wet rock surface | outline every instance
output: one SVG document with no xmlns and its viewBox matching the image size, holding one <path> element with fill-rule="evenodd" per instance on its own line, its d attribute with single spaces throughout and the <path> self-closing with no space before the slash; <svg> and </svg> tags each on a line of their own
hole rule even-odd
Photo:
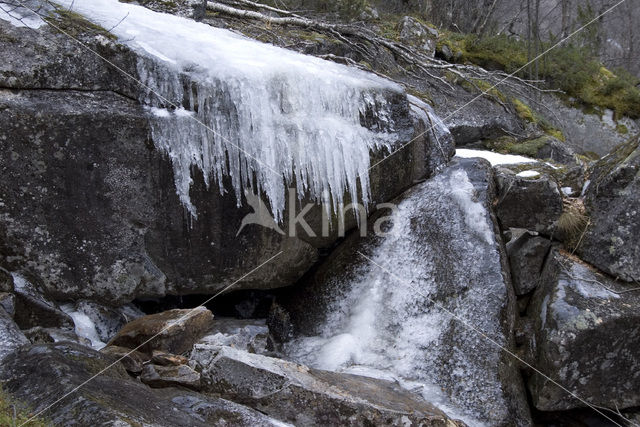
<svg viewBox="0 0 640 427">
<path fill-rule="evenodd" d="M 217 346 L 227 346 L 252 353 L 263 354 L 267 353 L 272 349 L 270 340 L 269 331 L 265 320 L 244 320 L 216 317 L 213 322 L 212 328 L 196 343 Z"/>
<path fill-rule="evenodd" d="M 638 406 L 640 402 L 640 326 L 640 295 L 638 291 L 628 292 L 629 286 L 606 277 L 576 258 L 554 248 L 542 274 L 541 286 L 536 290 L 528 315 L 534 322 L 535 333 L 530 345 L 535 356 L 534 366 L 573 393 L 591 404 L 603 407 L 620 409 Z M 544 377 L 534 373 L 528 383 L 536 408 L 546 411 L 563 410 L 586 406 L 584 402 L 579 401 Z"/>
<path fill-rule="evenodd" d="M 279 419 L 299 425 L 385 425 L 400 426 L 408 423 L 427 426 L 449 426 L 462 425 L 451 420 L 442 412 L 391 382 L 363 377 L 310 369 L 304 366 L 282 360 L 249 353 L 231 348 L 198 344 L 194 349 L 191 359 L 202 372 L 202 386 L 205 391 L 217 393 L 224 397 L 244 403 Z"/>
<path fill-rule="evenodd" d="M 29 344 L 29 341 L 14 322 L 9 314 L 0 306 L 0 361 L 10 354 L 19 347 Z"/>
<path fill-rule="evenodd" d="M 296 339 L 283 346 L 289 357 L 322 369 L 349 371 L 362 366 L 374 375 L 381 370 L 395 378 L 403 379 L 427 394 L 432 390 L 423 384 L 434 384 L 445 391 L 444 399 L 491 425 L 530 424 L 522 381 L 514 360 L 451 315 L 467 320 L 505 348 L 512 348 L 513 320 L 515 316 L 515 299 L 508 274 L 507 258 L 496 235 L 497 227 L 491 208 L 495 195 L 492 168 L 485 160 L 463 159 L 454 162 L 438 176 L 415 187 L 396 200 L 398 212 L 391 218 L 396 230 L 383 237 L 376 236 L 372 222 L 367 237 L 351 236 L 325 260 L 321 266 L 303 279 L 299 287 L 277 301 L 281 314 L 271 319 L 276 329 L 290 332 Z M 290 325 L 277 325 L 279 319 L 288 321 Z"/>
<path fill-rule="evenodd" d="M 222 399 L 202 395 L 182 389 L 171 388 L 153 389 L 132 379 L 120 365 L 113 366 L 82 386 L 67 397 L 64 395 L 107 367 L 115 360 L 109 356 L 71 342 L 54 344 L 28 346 L 6 358 L 0 366 L 0 376 L 4 389 L 18 399 L 30 405 L 35 413 L 55 404 L 47 410 L 46 417 L 56 425 L 93 425 L 102 424 L 127 426 L 146 425 L 170 426 L 183 425 L 199 426 L 220 425 L 250 425 L 265 426 L 278 425 L 275 420 L 247 407 Z"/>
</svg>

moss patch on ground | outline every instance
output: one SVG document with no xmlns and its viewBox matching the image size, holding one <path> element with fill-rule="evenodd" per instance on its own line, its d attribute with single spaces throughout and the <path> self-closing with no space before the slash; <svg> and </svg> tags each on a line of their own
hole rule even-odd
<svg viewBox="0 0 640 427">
<path fill-rule="evenodd" d="M 640 80 L 623 70 L 612 71 L 607 69 L 584 48 L 578 46 L 568 45 L 556 47 L 540 59 L 537 66 L 540 78 L 545 79 L 549 87 L 562 90 L 567 94 L 574 106 L 586 108 L 595 112 L 610 109 L 614 111 L 617 117 L 627 116 L 633 118 L 640 118 L 640 90 L 636 86 Z M 502 70 L 508 73 L 514 73 L 525 78 L 529 70 L 525 66 L 528 61 L 526 41 L 504 36 L 498 36 L 479 38 L 474 35 L 467 35 L 453 32 L 441 31 L 437 46 L 437 51 L 442 52 L 443 46 L 447 46 L 452 53 L 455 61 L 463 63 L 471 63 L 490 69 Z M 551 45 L 543 44 L 542 49 L 547 50 Z"/>
<path fill-rule="evenodd" d="M 535 158 L 540 149 L 542 148 L 550 142 L 549 136 L 544 136 L 537 138 L 522 141 L 518 141 L 513 137 L 509 136 L 505 136 L 493 140 L 487 141 L 483 144 L 489 149 L 504 154 L 513 154 L 526 156 Z"/>
<path fill-rule="evenodd" d="M 18 426 L 27 422 L 33 415 L 32 413 L 25 409 L 25 406 L 14 400 L 0 387 L 0 426 Z M 29 427 L 48 427 L 53 425 L 42 418 L 38 417 L 28 422 Z"/>
<path fill-rule="evenodd" d="M 57 7 L 49 16 L 44 18 L 51 25 L 62 30 L 66 33 L 75 37 L 87 34 L 92 35 L 101 35 L 115 41 L 116 37 L 104 28 L 89 21 L 79 14 L 61 7 Z"/>
</svg>

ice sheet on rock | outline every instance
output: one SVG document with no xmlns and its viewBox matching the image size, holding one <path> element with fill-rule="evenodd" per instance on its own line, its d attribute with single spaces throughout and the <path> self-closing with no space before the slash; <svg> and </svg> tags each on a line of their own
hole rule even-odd
<svg viewBox="0 0 640 427">
<path fill-rule="evenodd" d="M 59 308 L 72 318 L 75 326 L 75 331 L 78 336 L 89 340 L 93 348 L 97 350 L 101 349 L 107 345 L 101 341 L 94 322 L 85 314 L 76 310 L 74 304 L 62 304 Z"/>
<path fill-rule="evenodd" d="M 461 149 L 456 149 L 456 156 L 462 158 L 472 158 L 477 157 L 486 159 L 494 166 L 506 164 L 514 164 L 533 163 L 537 162 L 536 160 L 522 156 L 496 153 L 491 151 L 483 150 Z"/>
<path fill-rule="evenodd" d="M 24 27 L 34 29 L 38 29 L 47 23 L 45 21 L 32 11 L 25 7 L 17 6 L 15 2 L 12 4 L 8 4 L 4 2 L 0 2 L 0 19 L 7 21 L 16 27 Z M 40 3 L 31 6 L 36 7 L 42 11 L 42 8 L 49 9 L 48 5 Z"/>
<path fill-rule="evenodd" d="M 505 407 L 499 396 L 503 396 L 497 374 L 501 352 L 486 341 L 482 337 L 458 324 L 444 309 L 433 304 L 433 299 L 441 301 L 445 298 L 444 306 L 500 343 L 505 343 L 497 318 L 506 303 L 506 291 L 491 220 L 487 211 L 474 197 L 474 187 L 463 169 L 446 171 L 430 180 L 400 203 L 392 221 L 394 225 L 391 235 L 362 250 L 372 258 L 373 262 L 364 264 L 355 271 L 345 274 L 346 281 L 335 284 L 336 296 L 327 311 L 328 317 L 319 336 L 299 338 L 285 345 L 285 351 L 290 359 L 318 368 L 396 380 L 409 389 L 421 392 L 425 398 L 452 416 L 475 426 L 483 425 L 481 413 Z M 436 241 L 424 237 L 424 232 L 415 230 L 420 227 L 438 229 Z M 385 273 L 376 264 L 384 266 L 393 272 L 394 277 Z M 493 409 L 486 408 L 485 397 L 496 405 Z"/>
<path fill-rule="evenodd" d="M 520 172 L 515 176 L 527 178 L 531 178 L 540 176 L 540 173 L 537 171 L 531 170 L 528 170 Z"/>
<path fill-rule="evenodd" d="M 154 12 L 143 7 L 111 0 L 58 0 L 63 4 L 106 28 L 139 54 L 138 73 L 148 90 L 142 101 L 154 108 L 151 121 L 154 143 L 172 159 L 177 191 L 183 203 L 194 216 L 196 211 L 189 197 L 192 166 L 201 169 L 207 183 L 216 183 L 222 192 L 222 176 L 229 175 L 239 203 L 243 190 L 264 191 L 277 220 L 285 207 L 286 186 L 295 181 L 300 195 L 306 192 L 319 200 L 325 189 L 333 196 L 334 210 L 342 201 L 345 190 L 356 200 L 358 193 L 366 204 L 369 196 L 369 149 L 387 145 L 393 130 L 390 125 L 390 109 L 383 92 L 401 92 L 400 86 L 369 73 L 255 41 L 228 31 L 180 17 Z M 365 129 L 360 120 L 373 110 L 377 118 L 376 129 Z M 259 188 L 252 188 L 254 174 Z"/>
</svg>

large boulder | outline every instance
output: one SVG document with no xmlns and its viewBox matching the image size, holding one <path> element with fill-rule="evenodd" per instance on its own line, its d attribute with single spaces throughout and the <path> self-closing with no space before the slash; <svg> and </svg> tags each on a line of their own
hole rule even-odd
<svg viewBox="0 0 640 427">
<path fill-rule="evenodd" d="M 317 236 L 311 239 L 298 227 L 299 238 L 286 236 L 267 228 L 249 225 L 238 235 L 244 217 L 253 212 L 246 199 L 236 200 L 230 178 L 222 178 L 223 195 L 214 184 L 210 190 L 201 171 L 194 167 L 189 197 L 199 213 L 197 220 L 189 216 L 176 192 L 174 171 L 170 158 L 157 149 L 152 139 L 148 112 L 140 103 L 142 88 L 94 55 L 46 25 L 36 29 L 18 28 L 0 19 L 4 51 L 11 60 L 0 63 L 0 142 L 2 178 L 0 185 L 0 265 L 36 278 L 45 293 L 57 300 L 86 299 L 117 306 L 141 296 L 150 297 L 178 294 L 215 293 L 242 276 L 235 289 L 270 289 L 294 284 L 318 259 L 317 247 L 331 247 L 340 237 L 336 227 L 331 227 L 329 237 L 320 237 L 322 208 L 318 205 L 306 218 Z M 446 161 L 427 158 L 434 145 L 428 135 L 420 135 L 416 128 L 426 125 L 412 113 L 406 95 L 399 91 L 379 94 L 391 105 L 388 116 L 377 116 L 375 111 L 362 111 L 362 123 L 370 128 L 394 128 L 398 140 L 371 152 L 372 165 L 416 137 L 415 141 L 379 167 L 371 170 L 371 206 L 391 199 Z M 139 58 L 131 50 L 114 40 L 113 36 L 71 13 L 51 18 L 58 19 L 85 44 L 137 79 Z M 355 215 L 348 214 L 344 225 L 347 231 L 358 224 Z M 245 275 L 276 255 L 278 261 Z"/>
<path fill-rule="evenodd" d="M 563 212 L 563 198 L 556 182 L 549 175 L 539 174 L 534 177 L 521 176 L 506 168 L 497 168 L 496 177 L 498 192 L 498 198 L 495 208 L 496 214 L 502 228 L 522 228 L 540 233 L 548 236 L 553 235 L 557 227 L 557 222 Z"/>
<path fill-rule="evenodd" d="M 640 282 L 640 243 L 637 238 L 640 234 L 640 137 L 635 137 L 615 150 L 596 164 L 590 172 L 590 181 L 585 196 L 585 206 L 589 224 L 577 251 L 583 259 L 609 274 L 622 280 Z"/>
<path fill-rule="evenodd" d="M 143 425 L 168 426 L 185 425 L 203 427 L 213 425 L 234 425 L 281 426 L 282 423 L 244 406 L 225 400 L 175 388 L 152 389 L 131 378 L 120 364 L 109 366 L 117 359 L 76 344 L 68 343 L 28 346 L 6 357 L 0 367 L 0 377 L 4 390 L 17 400 L 26 403 L 34 413 L 45 410 L 41 415 L 56 425 L 102 425 L 137 426 Z"/>
<path fill-rule="evenodd" d="M 545 266 L 540 286 L 536 291 L 527 315 L 534 323 L 534 333 L 530 346 L 535 359 L 533 365 L 540 371 L 572 393 L 592 405 L 615 410 L 640 406 L 640 293 L 628 285 L 611 280 L 576 258 L 554 248 Z M 586 405 L 539 373 L 533 373 L 529 381 L 529 387 L 534 404 L 539 410 L 548 411 L 566 410 Z"/>
<path fill-rule="evenodd" d="M 492 167 L 482 159 L 463 159 L 456 161 L 439 175 L 413 188 L 395 200 L 394 214 L 370 222 L 367 236 L 352 235 L 294 289 L 277 299 L 268 324 L 279 339 L 297 338 L 283 345 L 288 357 L 316 368 L 374 375 L 386 375 L 430 396 L 436 395 L 458 411 L 456 415 L 472 424 L 483 422 L 493 425 L 529 425 L 530 421 L 522 381 L 515 360 L 494 343 L 511 350 L 515 313 L 515 297 L 511 286 L 506 257 L 491 208 L 495 195 Z M 495 342 L 490 341 L 464 323 L 469 321 Z"/>
<path fill-rule="evenodd" d="M 343 425 L 347 426 L 376 425 L 402 426 L 407 425 L 438 426 L 454 426 L 459 425 L 435 407 L 388 381 L 316 370 L 287 361 L 249 353 L 229 347 L 221 347 L 199 344 L 194 349 L 191 359 L 202 372 L 202 386 L 204 390 L 253 407 L 269 415 L 296 425 Z"/>
<path fill-rule="evenodd" d="M 119 346 L 137 350 L 144 353 L 152 354 L 153 350 L 161 350 L 176 354 L 180 354 L 189 351 L 193 346 L 211 327 L 213 316 L 211 312 L 203 306 L 192 309 L 176 309 L 139 318 L 126 324 L 109 343 L 109 346 Z"/>
</svg>

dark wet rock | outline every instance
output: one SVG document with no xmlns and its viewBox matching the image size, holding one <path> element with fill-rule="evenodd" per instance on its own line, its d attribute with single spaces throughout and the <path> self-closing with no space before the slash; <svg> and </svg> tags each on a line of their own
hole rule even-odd
<svg viewBox="0 0 640 427">
<path fill-rule="evenodd" d="M 2 268 L 0 268 L 0 292 L 13 292 L 14 289 L 13 278 L 10 273 Z"/>
<path fill-rule="evenodd" d="M 107 354 L 115 357 L 124 367 L 126 371 L 135 375 L 139 375 L 142 371 L 145 363 L 149 361 L 149 356 L 137 351 L 128 348 L 110 345 L 109 345 L 100 349 L 101 353 Z"/>
<path fill-rule="evenodd" d="M 540 175 L 534 178 L 519 177 L 513 172 L 505 168 L 496 168 L 496 180 L 498 189 L 497 200 L 495 211 L 502 228 L 522 228 L 546 235 L 552 235 L 556 228 L 557 222 L 563 211 L 562 195 L 556 183 L 550 176 Z"/>
<path fill-rule="evenodd" d="M 202 395 L 187 390 L 171 388 L 153 389 L 131 378 L 119 363 L 106 370 L 116 359 L 110 356 L 76 344 L 68 343 L 28 346 L 8 356 L 0 366 L 0 378 L 4 389 L 16 399 L 29 405 L 34 413 L 53 405 L 44 415 L 55 425 L 111 425 L 134 426 L 144 425 L 171 426 L 185 425 L 203 427 L 213 425 L 248 425 L 265 426 L 276 425 L 276 421 L 250 408 L 221 399 Z M 86 383 L 89 378 L 104 370 L 101 374 Z M 72 391 L 70 395 L 57 402 L 56 401 Z M 82 388 L 74 389 L 82 384 Z"/>
<path fill-rule="evenodd" d="M 64 341 L 76 342 L 81 344 L 90 346 L 91 345 L 90 341 L 78 336 L 72 328 L 52 328 L 34 327 L 23 331 L 23 332 L 32 344 L 43 344 Z"/>
<path fill-rule="evenodd" d="M 296 329 L 292 322 L 290 311 L 277 302 L 274 302 L 271 307 L 268 315 L 267 322 L 270 334 L 272 335 L 276 342 L 282 343 L 287 342 L 294 338 Z"/>
<path fill-rule="evenodd" d="M 405 16 L 400 21 L 397 26 L 399 40 L 408 45 L 416 47 L 423 51 L 429 56 L 433 56 L 435 52 L 435 47 L 437 35 L 437 31 L 430 28 L 416 19 L 409 16 Z"/>
<path fill-rule="evenodd" d="M 153 350 L 160 350 L 175 354 L 179 354 L 189 351 L 193 346 L 211 327 L 213 320 L 213 315 L 209 310 L 203 307 L 198 307 L 194 309 L 176 309 L 139 318 L 125 325 L 109 343 L 109 345 L 119 346 L 138 350 L 141 352 L 151 354 Z"/>
<path fill-rule="evenodd" d="M 0 306 L 0 361 L 10 354 L 16 349 L 29 343 L 29 341 L 14 322 L 9 314 Z"/>
<path fill-rule="evenodd" d="M 28 329 L 33 327 L 70 328 L 74 328 L 74 323 L 70 316 L 65 313 L 50 299 L 45 296 L 39 289 L 26 279 L 18 275 L 14 275 L 15 293 L 15 312 L 14 319 L 21 329 Z"/>
<path fill-rule="evenodd" d="M 577 251 L 583 259 L 605 272 L 622 280 L 640 282 L 640 139 L 635 137 L 595 164 L 590 174 L 590 180 L 585 196 L 586 215 L 589 220 L 589 225 Z"/>
<path fill-rule="evenodd" d="M 526 230 L 517 238 L 508 242 L 506 248 L 509 259 L 509 263 L 511 268 L 512 282 L 517 296 L 521 296 L 529 293 L 537 287 L 545 258 L 550 248 L 551 241 Z"/>
<path fill-rule="evenodd" d="M 156 365 L 147 363 L 144 367 L 140 375 L 140 380 L 151 387 L 156 388 L 176 387 L 179 386 L 196 390 L 200 390 L 200 374 L 187 365 L 169 366 Z"/>
<path fill-rule="evenodd" d="M 269 330 L 266 324 L 265 320 L 241 320 L 237 319 L 216 317 L 213 322 L 212 328 L 197 342 L 200 344 L 227 346 L 257 354 L 266 354 L 271 348 Z"/>
<path fill-rule="evenodd" d="M 493 171 L 488 162 L 480 159 L 459 159 L 439 175 L 416 186 L 394 201 L 398 210 L 389 235 L 377 236 L 375 232 L 376 222 L 369 221 L 369 234 L 363 238 L 356 234 L 350 236 L 295 288 L 277 298 L 278 313 L 268 324 L 276 324 L 282 333 L 274 334 L 286 339 L 291 335 L 296 338 L 283 346 L 288 357 L 324 369 L 334 370 L 360 364 L 385 371 L 405 380 L 435 384 L 454 407 L 470 411 L 490 425 L 530 425 L 523 383 L 515 360 L 481 336 L 458 322 L 446 310 L 454 312 L 490 333 L 493 340 L 506 348 L 513 348 L 513 330 L 516 311 L 515 298 L 510 281 L 507 256 L 503 251 L 496 221 L 491 209 L 495 194 Z M 362 339 L 358 328 L 351 329 L 351 323 L 361 324 L 363 319 L 376 326 Z M 338 352 L 327 361 L 318 355 Z M 314 347 L 316 342 L 327 342 L 326 347 Z M 394 275 L 386 273 L 385 268 L 392 270 Z"/>
<path fill-rule="evenodd" d="M 9 316 L 13 317 L 15 314 L 15 295 L 11 293 L 4 292 L 0 292 L 0 307 L 2 307 Z"/>
<path fill-rule="evenodd" d="M 202 389 L 251 406 L 279 419 L 299 425 L 383 425 L 399 426 L 407 424 L 429 426 L 453 426 L 458 425 L 432 405 L 388 381 L 312 369 L 279 359 L 253 354 L 227 347 L 196 345 L 191 359 L 202 372 Z"/>
<path fill-rule="evenodd" d="M 617 283 L 599 273 L 591 267 L 563 252 L 553 249 L 546 264 L 540 285 L 534 295 L 528 314 L 534 323 L 535 334 L 531 342 L 535 359 L 534 366 L 573 393 L 593 405 L 622 409 L 640 405 L 640 297 L 639 291 L 625 292 L 631 288 L 629 284 Z M 564 410 L 587 406 L 539 374 L 534 372 L 528 383 L 535 407 L 545 411 Z"/>
</svg>

